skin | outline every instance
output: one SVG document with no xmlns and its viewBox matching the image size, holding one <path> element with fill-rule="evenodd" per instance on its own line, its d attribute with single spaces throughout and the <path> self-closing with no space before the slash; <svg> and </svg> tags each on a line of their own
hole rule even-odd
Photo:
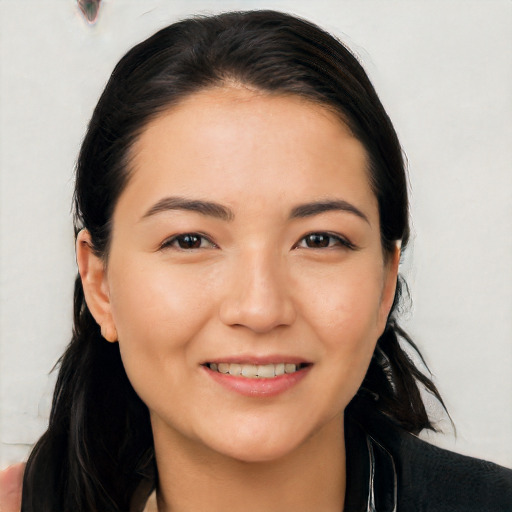
<svg viewBox="0 0 512 512">
<path fill-rule="evenodd" d="M 245 511 L 341 511 L 345 492 L 344 409 L 361 384 L 377 340 L 384 328 L 394 295 L 400 250 L 385 259 L 381 248 L 377 201 L 368 182 L 366 151 L 332 112 L 297 97 L 271 95 L 240 87 L 224 87 L 196 93 L 149 124 L 133 147 L 131 177 L 115 208 L 110 253 L 103 260 L 92 253 L 88 231 L 80 232 L 77 243 L 77 257 L 88 305 L 107 340 L 118 343 L 129 380 L 150 411 L 159 475 L 158 509 L 168 511 L 202 510 L 206 502 L 210 511 L 225 510 L 227 504 L 242 503 Z M 204 370 L 203 362 L 250 357 L 296 357 L 311 363 L 306 375 L 291 389 L 272 397 L 245 396 L 221 386 Z M 185 209 L 154 208 L 156 204 L 169 197 L 212 201 L 229 210 L 229 219 Z M 290 215 L 297 206 L 329 200 L 344 201 L 361 214 L 345 209 L 335 209 L 297 218 Z M 177 235 L 200 233 L 197 247 L 189 248 Z M 310 233 L 323 233 L 322 238 L 307 238 Z"/>
<path fill-rule="evenodd" d="M 0 512 L 19 512 L 21 505 L 21 492 L 23 475 L 25 464 L 21 463 L 13 465 L 0 472 Z"/>
</svg>

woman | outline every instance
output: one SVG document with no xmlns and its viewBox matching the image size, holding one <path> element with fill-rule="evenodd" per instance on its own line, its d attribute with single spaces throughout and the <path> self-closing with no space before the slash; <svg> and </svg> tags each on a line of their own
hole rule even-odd
<svg viewBox="0 0 512 512">
<path fill-rule="evenodd" d="M 61 361 L 49 428 L 33 450 L 24 474 L 22 510 L 142 510 L 155 487 L 159 510 L 220 510 L 241 502 L 247 510 L 506 510 L 511 498 L 511 473 L 503 468 L 434 448 L 411 435 L 432 427 L 421 398 L 418 383 L 441 400 L 433 383 L 416 368 L 400 347 L 399 337 L 412 344 L 395 322 L 395 309 L 400 297 L 398 263 L 409 236 L 406 178 L 400 147 L 393 127 L 360 64 L 340 43 L 314 25 L 281 13 L 255 11 L 188 20 L 174 24 L 132 49 L 118 64 L 94 112 L 79 158 L 75 194 L 77 257 L 80 274 L 76 281 L 74 337 Z"/>
</svg>

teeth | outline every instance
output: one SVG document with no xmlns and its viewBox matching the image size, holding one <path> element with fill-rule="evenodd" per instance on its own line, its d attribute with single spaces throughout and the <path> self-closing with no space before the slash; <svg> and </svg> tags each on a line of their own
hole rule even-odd
<svg viewBox="0 0 512 512">
<path fill-rule="evenodd" d="M 290 363 L 284 363 L 261 365 L 230 363 L 210 363 L 208 365 L 211 370 L 225 374 L 229 374 L 233 376 L 241 376 L 249 378 L 271 378 L 285 374 L 295 373 L 302 366 Z"/>
<path fill-rule="evenodd" d="M 239 364 L 230 364 L 229 367 L 229 373 L 230 375 L 239 376 L 242 372 L 242 366 Z"/>
<path fill-rule="evenodd" d="M 257 369 L 257 373 L 258 377 L 267 378 L 271 378 L 275 376 L 275 369 L 273 364 L 268 364 L 270 365 L 258 365 Z"/>
<path fill-rule="evenodd" d="M 255 365 L 242 365 L 241 374 L 242 376 L 247 377 L 257 377 L 258 373 L 258 371 L 257 373 L 258 367 Z"/>
<path fill-rule="evenodd" d="M 292 373 L 296 371 L 296 366 L 297 365 L 293 364 L 286 363 L 285 366 L 285 373 Z"/>
<path fill-rule="evenodd" d="M 218 366 L 218 371 L 225 374 L 229 373 L 229 369 L 230 365 L 226 363 L 219 363 Z"/>
</svg>

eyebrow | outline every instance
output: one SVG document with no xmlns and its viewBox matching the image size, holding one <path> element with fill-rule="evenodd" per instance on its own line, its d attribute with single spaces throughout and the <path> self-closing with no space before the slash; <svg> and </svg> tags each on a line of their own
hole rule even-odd
<svg viewBox="0 0 512 512">
<path fill-rule="evenodd" d="M 296 206 L 291 210 L 290 218 L 292 219 L 309 217 L 330 211 L 341 211 L 353 214 L 361 218 L 369 224 L 370 223 L 366 215 L 359 209 L 347 201 L 339 199 L 332 200 L 325 200 L 308 203 Z"/>
<path fill-rule="evenodd" d="M 206 216 L 210 216 L 227 221 L 232 221 L 235 216 L 231 209 L 218 203 L 204 200 L 187 199 L 179 196 L 164 197 L 156 203 L 143 215 L 142 220 L 162 212 L 177 210 L 181 210 L 192 211 Z M 360 210 L 349 202 L 339 199 L 333 200 L 325 200 L 312 202 L 299 205 L 292 209 L 289 218 L 293 219 L 311 217 L 325 212 L 334 211 L 341 211 L 353 214 L 370 223 L 366 215 Z"/>
<path fill-rule="evenodd" d="M 221 220 L 230 221 L 234 219 L 234 214 L 231 209 L 218 203 L 202 200 L 192 200 L 176 196 L 171 197 L 167 197 L 160 200 L 155 204 L 143 215 L 143 219 L 147 218 L 162 212 L 173 210 L 183 210 L 196 212 L 206 216 L 210 216 L 221 219 Z"/>
</svg>

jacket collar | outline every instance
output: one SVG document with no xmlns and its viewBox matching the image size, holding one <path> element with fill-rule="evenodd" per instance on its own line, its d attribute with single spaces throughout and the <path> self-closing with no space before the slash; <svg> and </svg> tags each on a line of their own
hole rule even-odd
<svg viewBox="0 0 512 512">
<path fill-rule="evenodd" d="M 397 512 L 397 473 L 393 458 L 387 449 L 361 424 L 350 416 L 346 416 L 345 423 L 346 469 L 347 479 L 344 512 Z"/>
</svg>

